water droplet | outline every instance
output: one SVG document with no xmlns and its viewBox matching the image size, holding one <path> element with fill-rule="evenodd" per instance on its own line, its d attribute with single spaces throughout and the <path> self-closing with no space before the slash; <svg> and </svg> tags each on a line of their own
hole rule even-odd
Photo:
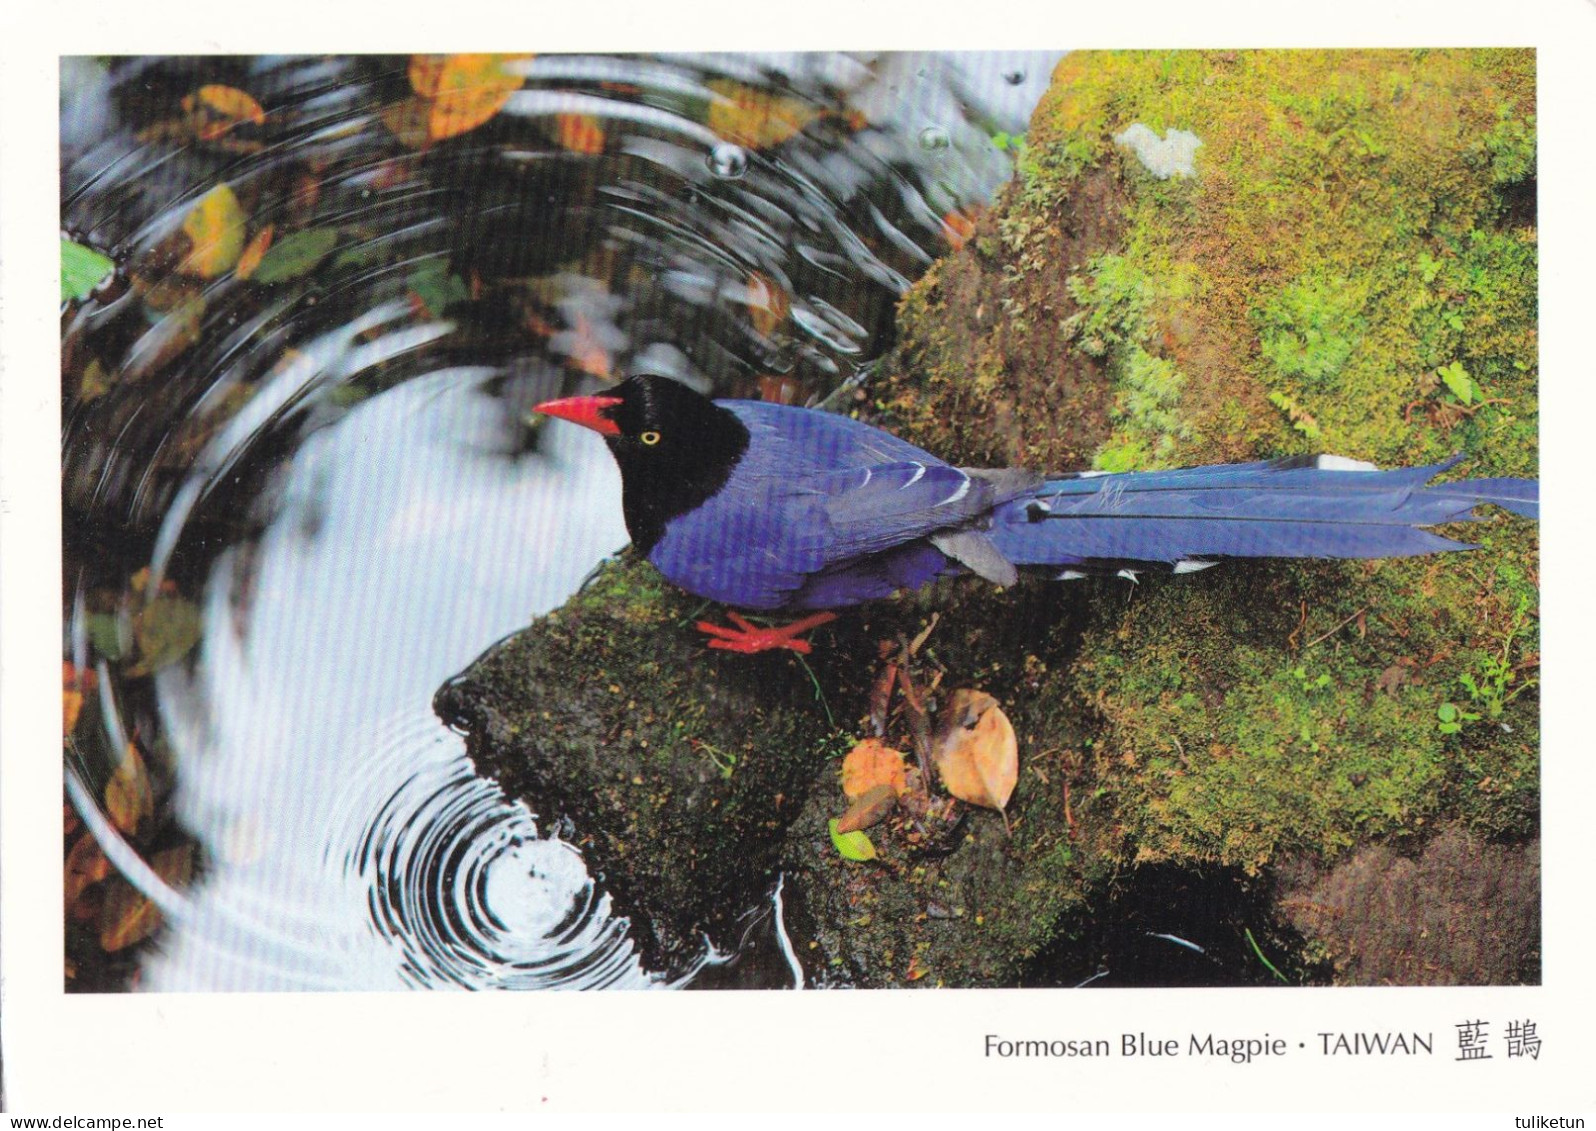
<svg viewBox="0 0 1596 1131">
<path fill-rule="evenodd" d="M 737 179 L 742 177 L 747 170 L 748 156 L 742 148 L 736 145 L 724 142 L 714 146 L 709 155 L 708 162 L 709 168 L 715 176 L 725 179 Z"/>
<path fill-rule="evenodd" d="M 1013 70 L 1003 74 L 1003 80 L 1010 85 L 1019 85 L 1025 81 L 1026 77 L 1026 73 L 1022 70 Z"/>
<path fill-rule="evenodd" d="M 921 148 L 930 151 L 945 149 L 950 145 L 950 137 L 946 130 L 936 126 L 928 126 L 921 130 L 918 136 L 918 140 Z"/>
</svg>

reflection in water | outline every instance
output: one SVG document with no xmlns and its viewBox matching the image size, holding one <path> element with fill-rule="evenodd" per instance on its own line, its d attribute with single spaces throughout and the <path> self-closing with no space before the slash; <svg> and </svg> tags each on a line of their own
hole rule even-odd
<svg viewBox="0 0 1596 1131">
<path fill-rule="evenodd" d="M 155 989 L 672 986 L 698 970 L 645 971 L 577 851 L 472 772 L 459 741 L 430 714 L 432 692 L 494 641 L 564 600 L 598 559 L 625 543 L 616 472 L 597 436 L 559 425 L 535 432 L 523 419 L 535 401 L 646 367 L 722 393 L 819 399 L 888 347 L 895 301 L 1012 170 L 991 134 L 1021 130 L 1056 56 L 795 55 L 749 57 L 539 57 L 514 63 L 513 90 L 492 118 L 454 137 L 418 140 L 394 111 L 415 98 L 404 59 L 67 61 L 63 66 L 63 219 L 72 238 L 116 254 L 117 278 L 63 317 L 63 486 L 70 670 L 98 675 L 68 748 L 73 794 L 114 865 L 149 892 L 162 881 L 130 854 L 197 842 L 197 880 L 160 901 L 167 925 L 140 957 L 139 986 Z M 245 90 L 265 108 L 262 123 L 206 133 L 178 108 L 202 84 Z M 160 808 L 142 818 L 102 805 L 127 749 L 137 749 Z M 68 909 L 72 969 L 86 969 L 93 910 Z M 775 900 L 758 921 L 776 924 L 771 984 L 791 984 Z"/>
</svg>

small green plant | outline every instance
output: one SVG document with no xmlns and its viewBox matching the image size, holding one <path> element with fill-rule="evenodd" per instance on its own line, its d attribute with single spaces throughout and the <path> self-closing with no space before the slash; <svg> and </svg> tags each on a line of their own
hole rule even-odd
<svg viewBox="0 0 1596 1131">
<path fill-rule="evenodd" d="M 735 771 L 738 759 L 735 753 L 724 751 L 709 743 L 696 740 L 693 744 L 695 748 L 706 755 L 724 780 L 729 780 Z"/>
<path fill-rule="evenodd" d="M 1305 693 L 1310 693 L 1328 688 L 1332 682 L 1331 676 L 1327 672 L 1310 679 L 1304 666 L 1298 666 L 1291 671 L 1291 676 Z"/>
<path fill-rule="evenodd" d="M 1448 389 L 1465 407 L 1481 402 L 1484 398 L 1483 392 L 1460 362 L 1454 361 L 1440 368 L 1436 372 Z"/>
<path fill-rule="evenodd" d="M 1529 596 L 1521 595 L 1508 631 L 1498 651 L 1483 658 L 1476 670 L 1463 672 L 1456 681 L 1468 694 L 1471 710 L 1450 702 L 1443 703 L 1437 708 L 1438 730 L 1444 734 L 1455 734 L 1462 730 L 1465 724 L 1483 719 L 1499 719 L 1510 702 L 1525 691 L 1538 684 L 1538 680 L 1521 678 L 1513 666 L 1512 654 L 1513 644 L 1529 620 Z"/>
</svg>

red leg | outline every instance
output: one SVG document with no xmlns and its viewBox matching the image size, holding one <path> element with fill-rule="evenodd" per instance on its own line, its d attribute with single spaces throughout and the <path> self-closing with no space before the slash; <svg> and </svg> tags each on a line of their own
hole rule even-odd
<svg viewBox="0 0 1596 1131">
<path fill-rule="evenodd" d="M 821 612 L 784 626 L 757 627 L 735 611 L 728 610 L 727 616 L 738 627 L 732 628 L 703 621 L 697 622 L 697 628 L 712 638 L 707 642 L 709 647 L 749 654 L 782 648 L 804 653 L 812 651 L 810 642 L 796 638 L 801 634 L 836 619 L 836 613 Z"/>
</svg>

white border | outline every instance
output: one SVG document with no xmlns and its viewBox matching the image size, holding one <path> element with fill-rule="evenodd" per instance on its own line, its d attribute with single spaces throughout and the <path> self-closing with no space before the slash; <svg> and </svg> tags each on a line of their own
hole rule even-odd
<svg viewBox="0 0 1596 1131">
<path fill-rule="evenodd" d="M 7 1106 L 28 1113 L 548 1111 L 1296 1111 L 1591 1113 L 1593 1039 L 1589 829 L 1593 758 L 1587 638 L 1592 588 L 1581 490 L 1593 479 L 1583 460 L 1592 426 L 1592 222 L 1596 168 L 1589 145 L 1596 10 L 1588 1 L 1345 0 L 1304 13 L 1282 3 L 959 4 L 819 0 L 785 8 L 723 2 L 538 4 L 208 3 L 57 7 L 11 14 L 0 52 L 0 311 L 4 331 L 0 397 L 0 694 L 3 1006 L 0 1010 Z M 67 997 L 60 991 L 59 708 L 56 58 L 62 54 L 529 49 L 566 50 L 1307 46 L 1532 45 L 1539 49 L 1544 531 L 1543 608 L 1545 986 L 1522 989 L 629 994 L 201 995 Z M 983 1060 L 982 1035 L 1113 1036 L 1123 1031 L 1308 1034 L 1327 1028 L 1435 1029 L 1439 1053 L 1431 1062 L 1288 1060 L 1267 1064 Z M 1545 1045 L 1540 1060 L 1458 1066 L 1442 1056 L 1452 1024 L 1470 1017 L 1536 1019 Z"/>
</svg>

